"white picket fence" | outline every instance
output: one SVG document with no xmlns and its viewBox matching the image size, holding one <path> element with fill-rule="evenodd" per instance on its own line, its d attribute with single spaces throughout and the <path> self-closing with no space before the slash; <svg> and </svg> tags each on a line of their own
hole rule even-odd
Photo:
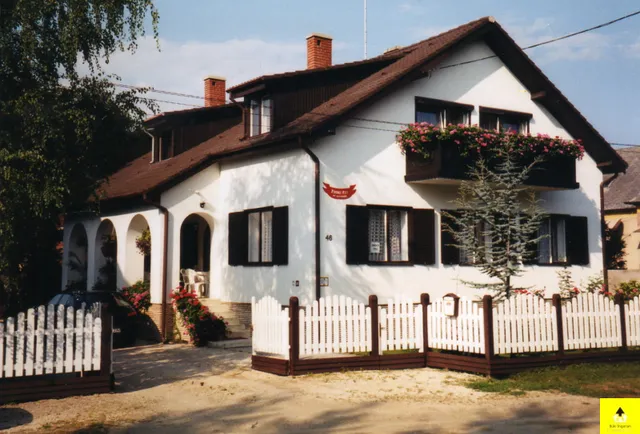
<svg viewBox="0 0 640 434">
<path fill-rule="evenodd" d="M 565 302 L 562 307 L 563 328 L 564 348 L 569 350 L 576 349 L 618 347 L 622 345 L 621 333 L 620 310 L 613 301 L 603 295 L 588 293 L 583 293 Z"/>
<path fill-rule="evenodd" d="M 557 318 L 552 302 L 533 295 L 516 295 L 500 303 L 493 307 L 493 338 L 495 354 L 507 354 L 537 352 L 558 351 Z"/>
<path fill-rule="evenodd" d="M 629 303 L 625 305 L 626 328 L 627 334 L 627 346 L 640 346 L 640 297 L 635 297 L 629 301 Z"/>
<path fill-rule="evenodd" d="M 422 306 L 419 304 L 415 305 L 409 299 L 398 297 L 392 300 L 390 298 L 386 307 L 379 307 L 380 337 L 380 355 L 385 351 L 416 349 L 422 352 L 424 348 L 423 331 L 423 321 Z"/>
<path fill-rule="evenodd" d="M 101 358 L 101 338 L 102 326 L 101 317 L 94 318 L 92 313 L 79 308 L 75 313 L 73 307 L 66 308 L 62 305 L 56 306 L 43 306 L 20 313 L 15 317 L 8 318 L 4 324 L 0 323 L 0 378 L 5 378 L 99 370 Z"/>
<path fill-rule="evenodd" d="M 289 358 L 289 308 L 281 306 L 276 299 L 270 296 L 266 296 L 256 303 L 255 297 L 252 297 L 252 338 L 253 354 L 275 355 L 287 359 Z"/>
<path fill-rule="evenodd" d="M 456 317 L 445 315 L 443 300 L 437 300 L 431 303 L 427 308 L 428 316 L 428 343 L 430 348 L 459 351 L 480 354 L 484 354 L 484 329 L 483 310 L 482 306 L 478 303 L 464 297 L 459 298 L 459 311 Z"/>
<path fill-rule="evenodd" d="M 300 356 L 339 353 L 370 352 L 372 348 L 371 325 L 371 308 L 350 298 L 343 296 L 335 296 L 331 297 L 323 297 L 308 307 L 301 307 L 299 311 L 299 328 L 300 332 L 299 341 Z"/>
</svg>

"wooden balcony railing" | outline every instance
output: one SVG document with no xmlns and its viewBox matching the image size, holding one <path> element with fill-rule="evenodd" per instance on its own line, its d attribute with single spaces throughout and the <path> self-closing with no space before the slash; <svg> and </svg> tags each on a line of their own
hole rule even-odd
<svg viewBox="0 0 640 434">
<path fill-rule="evenodd" d="M 475 165 L 476 156 L 461 156 L 458 147 L 450 144 L 437 143 L 432 147 L 430 158 L 426 159 L 421 155 L 413 152 L 406 152 L 406 171 L 405 182 L 410 183 L 439 184 L 454 184 L 464 180 L 469 180 L 469 169 Z M 524 184 L 545 189 L 575 189 L 579 187 L 576 181 L 576 162 L 574 157 L 559 157 L 555 156 L 536 165 Z"/>
</svg>

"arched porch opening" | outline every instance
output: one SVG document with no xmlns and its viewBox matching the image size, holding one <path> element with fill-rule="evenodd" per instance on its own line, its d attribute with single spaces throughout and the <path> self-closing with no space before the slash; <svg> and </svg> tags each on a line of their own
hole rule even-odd
<svg viewBox="0 0 640 434">
<path fill-rule="evenodd" d="M 72 291 L 87 291 L 88 253 L 88 239 L 86 230 L 83 224 L 76 222 L 71 231 L 68 246 L 64 247 L 68 249 L 67 261 L 66 266 L 68 270 L 65 290 Z"/>
<path fill-rule="evenodd" d="M 208 285 L 209 279 L 212 233 L 212 224 L 207 220 L 211 220 L 210 216 L 205 216 L 198 214 L 191 214 L 185 218 L 181 226 L 180 235 L 180 261 L 181 279 L 184 284 L 194 284 L 190 289 L 197 290 L 202 295 L 207 296 L 209 291 Z M 185 282 L 185 274 L 189 273 L 192 276 L 198 276 L 189 278 Z"/>
<path fill-rule="evenodd" d="M 118 241 L 113 223 L 107 219 L 101 222 L 96 233 L 94 259 L 95 257 L 95 271 L 96 279 L 92 289 L 97 290 L 117 290 L 117 275 L 118 271 L 117 252 L 117 245 Z"/>
<path fill-rule="evenodd" d="M 125 278 L 129 286 L 139 281 L 144 281 L 149 283 L 151 279 L 150 271 L 151 259 L 151 237 L 149 225 L 146 218 L 139 214 L 132 219 L 127 232 L 126 249 L 126 256 L 127 260 Z"/>
</svg>

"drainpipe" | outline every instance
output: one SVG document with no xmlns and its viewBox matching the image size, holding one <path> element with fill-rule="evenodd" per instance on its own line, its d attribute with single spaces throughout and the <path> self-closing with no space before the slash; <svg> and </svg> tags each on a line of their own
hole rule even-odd
<svg viewBox="0 0 640 434">
<path fill-rule="evenodd" d="M 142 132 L 143 131 L 150 137 L 152 142 L 151 157 L 151 162 L 154 162 L 155 154 L 156 156 L 155 149 L 156 143 L 154 134 L 149 133 L 149 132 L 146 128 L 142 128 Z"/>
<path fill-rule="evenodd" d="M 169 213 L 168 209 L 160 204 L 149 199 L 146 192 L 143 195 L 143 201 L 148 204 L 158 209 L 164 215 L 164 233 L 163 256 L 162 287 L 161 310 L 161 331 L 162 341 L 166 343 L 167 337 L 167 326 L 166 322 L 167 296 L 166 292 L 167 280 L 168 246 L 168 232 Z"/>
<path fill-rule="evenodd" d="M 309 146 L 303 144 L 302 136 L 298 136 L 298 143 L 309 156 L 314 163 L 314 184 L 315 188 L 314 195 L 315 221 L 315 289 L 316 301 L 321 298 L 320 276 L 321 272 L 320 221 L 320 165 L 319 158 L 307 147 Z"/>
<path fill-rule="evenodd" d="M 241 138 L 241 140 L 245 140 L 247 136 L 246 132 L 247 130 L 245 122 L 245 106 L 242 104 L 238 102 L 233 98 L 230 98 L 230 101 L 235 105 L 241 109 L 242 119 L 242 124 L 244 128 L 243 130 L 243 134 Z"/>
</svg>

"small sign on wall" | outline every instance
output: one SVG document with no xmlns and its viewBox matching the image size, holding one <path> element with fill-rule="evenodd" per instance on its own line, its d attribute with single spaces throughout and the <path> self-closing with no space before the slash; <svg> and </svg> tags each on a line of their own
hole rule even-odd
<svg viewBox="0 0 640 434">
<path fill-rule="evenodd" d="M 448 316 L 457 317 L 458 313 L 458 304 L 459 298 L 456 294 L 449 293 L 443 297 L 443 311 L 444 315 Z"/>
<path fill-rule="evenodd" d="M 323 287 L 328 287 L 329 285 L 329 277 L 325 277 L 320 277 L 320 286 Z"/>
<path fill-rule="evenodd" d="M 373 254 L 379 254 L 381 251 L 381 246 L 380 242 L 371 242 L 370 247 L 370 253 Z"/>
<path fill-rule="evenodd" d="M 333 187 L 327 183 L 323 183 L 324 186 L 323 189 L 327 195 L 334 199 L 343 200 L 347 199 L 351 197 L 355 194 L 356 190 L 356 184 L 352 185 L 347 188 L 339 188 Z"/>
</svg>

